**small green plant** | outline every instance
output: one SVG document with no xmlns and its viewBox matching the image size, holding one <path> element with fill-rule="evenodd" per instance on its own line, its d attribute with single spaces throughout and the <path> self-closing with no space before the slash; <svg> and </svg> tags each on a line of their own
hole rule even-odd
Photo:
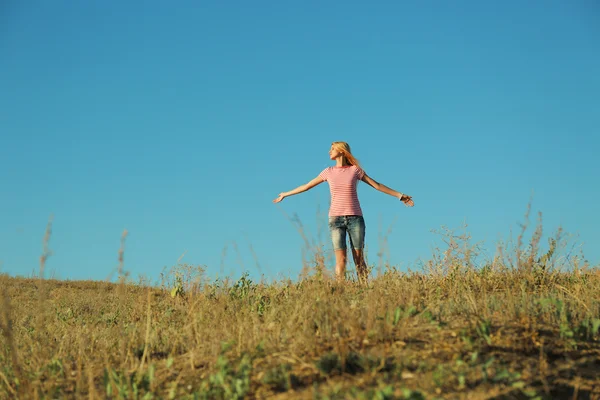
<svg viewBox="0 0 600 400">
<path fill-rule="evenodd" d="M 218 357 L 216 364 L 216 371 L 201 383 L 201 389 L 200 396 L 204 399 L 244 399 L 250 390 L 250 379 L 252 371 L 252 363 L 253 359 L 250 354 L 245 353 L 240 357 L 232 362 L 226 354 L 233 344 L 233 342 L 224 342 L 222 345 L 221 353 Z"/>
<path fill-rule="evenodd" d="M 402 311 L 400 307 L 396 307 L 394 315 L 393 324 L 395 326 L 397 325 L 400 320 L 400 319 L 402 315 Z"/>
<path fill-rule="evenodd" d="M 596 318 L 591 318 L 589 317 L 582 320 L 576 330 L 577 336 L 581 339 L 587 340 L 591 340 L 599 336 L 600 332 L 600 319 Z"/>
<path fill-rule="evenodd" d="M 54 357 L 46 367 L 46 370 L 54 377 L 64 377 L 65 373 L 63 364 L 61 360 Z"/>
<path fill-rule="evenodd" d="M 554 238 L 548 238 L 549 247 L 548 251 L 537 259 L 534 263 L 534 273 L 536 274 L 537 282 L 540 284 L 545 274 L 549 271 L 551 264 L 551 260 L 557 248 L 557 240 Z"/>
<path fill-rule="evenodd" d="M 480 338 L 484 339 L 487 344 L 490 345 L 492 344 L 491 336 L 491 332 L 492 326 L 491 321 L 487 319 L 482 319 L 477 323 L 476 327 L 476 331 Z"/>
<path fill-rule="evenodd" d="M 380 400 L 392 400 L 395 398 L 394 393 L 394 389 L 392 385 L 388 385 L 380 389 L 376 389 L 373 394 L 373 399 Z"/>
<path fill-rule="evenodd" d="M 245 272 L 235 283 L 230 289 L 229 293 L 232 298 L 241 299 L 239 300 L 247 299 L 251 293 L 255 291 L 257 286 L 249 277 L 249 273 Z"/>
<path fill-rule="evenodd" d="M 172 298 L 179 297 L 183 297 L 185 293 L 183 283 L 183 278 L 181 274 L 182 273 L 177 272 L 175 276 L 175 281 L 172 288 L 170 293 Z"/>
<path fill-rule="evenodd" d="M 396 326 L 399 322 L 402 319 L 411 317 L 417 314 L 417 310 L 415 306 L 411 305 L 405 309 L 403 306 L 398 306 L 395 308 L 392 323 L 393 326 Z"/>
<path fill-rule="evenodd" d="M 115 397 L 123 399 L 132 398 L 141 398 L 145 400 L 153 399 L 154 395 L 152 392 L 151 386 L 154 379 L 154 373 L 155 369 L 152 363 L 144 373 L 138 374 L 137 371 L 128 372 L 117 370 L 113 368 L 105 368 L 103 380 L 107 397 L 111 398 Z"/>
<path fill-rule="evenodd" d="M 483 382 L 488 382 L 490 381 L 490 377 L 489 370 L 492 365 L 495 361 L 495 357 L 492 356 L 480 366 L 483 377 Z"/>
<path fill-rule="evenodd" d="M 258 315 L 262 317 L 265 313 L 269 307 L 271 303 L 270 297 L 265 295 L 261 295 L 257 297 L 255 304 L 255 309 Z"/>
<path fill-rule="evenodd" d="M 567 321 L 561 321 L 560 325 L 559 323 L 559 327 L 560 337 L 563 339 L 569 339 L 573 338 L 575 334 L 570 325 Z"/>
<path fill-rule="evenodd" d="M 408 400 L 425 400 L 424 396 L 420 391 L 404 388 L 400 391 L 402 392 L 403 399 Z"/>
<path fill-rule="evenodd" d="M 435 385 L 439 388 L 446 386 L 451 375 L 451 373 L 444 365 L 440 364 L 438 364 L 432 373 L 432 378 Z"/>
</svg>

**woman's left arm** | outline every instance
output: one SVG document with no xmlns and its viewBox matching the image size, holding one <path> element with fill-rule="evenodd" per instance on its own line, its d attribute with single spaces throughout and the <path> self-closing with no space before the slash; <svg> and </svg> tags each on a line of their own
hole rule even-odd
<svg viewBox="0 0 600 400">
<path fill-rule="evenodd" d="M 414 202 L 412 199 L 412 197 L 402 193 L 394 190 L 379 182 L 370 177 L 365 173 L 361 180 L 377 190 L 397 198 L 403 202 L 410 207 L 414 206 Z"/>
</svg>

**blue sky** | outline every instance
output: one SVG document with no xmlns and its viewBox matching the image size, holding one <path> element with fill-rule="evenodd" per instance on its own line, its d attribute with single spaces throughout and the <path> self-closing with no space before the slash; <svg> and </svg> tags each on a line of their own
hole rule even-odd
<svg viewBox="0 0 600 400">
<path fill-rule="evenodd" d="M 0 10 L 0 272 L 26 276 L 38 270 L 45 226 L 52 214 L 53 227 L 46 273 L 61 279 L 105 279 L 116 266 L 121 234 L 127 228 L 124 268 L 135 278 L 142 274 L 156 281 L 161 271 L 180 262 L 206 266 L 208 274 L 238 277 L 247 269 L 253 277 L 296 278 L 302 266 L 304 240 L 286 216 L 298 216 L 309 238 L 331 250 L 325 223 L 329 197 L 327 183 L 273 205 L 276 195 L 309 181 L 331 163 L 327 154 L 332 141 L 347 140 L 368 174 L 378 181 L 414 197 L 414 209 L 361 183 L 358 190 L 367 225 L 367 252 L 370 263 L 377 263 L 381 237 L 388 230 L 385 260 L 401 268 L 414 267 L 441 242 L 431 230 L 467 224 L 474 242 L 483 241 L 486 254 L 493 255 L 497 242 L 516 235 L 531 198 L 532 224 L 541 211 L 546 237 L 562 226 L 593 265 L 600 261 L 600 214 L 597 210 L 600 169 L 596 157 L 600 140 L 600 7 L 592 1 L 565 1 L 283 2 L 122 2 L 58 0 L 34 3 L 4 2 Z"/>
</svg>

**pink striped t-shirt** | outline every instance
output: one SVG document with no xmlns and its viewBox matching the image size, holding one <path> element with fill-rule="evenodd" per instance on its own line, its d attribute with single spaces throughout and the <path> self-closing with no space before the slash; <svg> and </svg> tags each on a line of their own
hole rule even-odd
<svg viewBox="0 0 600 400">
<path fill-rule="evenodd" d="M 362 179 L 364 175 L 364 171 L 360 168 L 353 165 L 337 167 L 337 166 L 325 168 L 319 175 L 323 180 L 329 183 L 331 198 L 329 216 L 354 215 L 363 216 L 357 194 L 357 182 Z"/>
</svg>

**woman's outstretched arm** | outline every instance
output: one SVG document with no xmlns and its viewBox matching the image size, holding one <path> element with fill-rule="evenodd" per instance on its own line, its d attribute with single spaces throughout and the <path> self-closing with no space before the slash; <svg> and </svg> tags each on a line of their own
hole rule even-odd
<svg viewBox="0 0 600 400">
<path fill-rule="evenodd" d="M 365 173 L 362 179 L 364 182 L 371 186 L 375 189 L 382 192 L 395 197 L 402 201 L 405 205 L 410 207 L 414 206 L 414 202 L 412 199 L 412 197 L 392 189 L 383 184 L 376 181 L 370 177 Z"/>
<path fill-rule="evenodd" d="M 310 189 L 323 182 L 323 179 L 319 176 L 316 177 L 309 182 L 294 189 L 290 191 L 280 193 L 277 198 L 273 200 L 273 203 L 277 203 L 281 201 L 286 197 L 287 197 L 304 192 Z"/>
</svg>

